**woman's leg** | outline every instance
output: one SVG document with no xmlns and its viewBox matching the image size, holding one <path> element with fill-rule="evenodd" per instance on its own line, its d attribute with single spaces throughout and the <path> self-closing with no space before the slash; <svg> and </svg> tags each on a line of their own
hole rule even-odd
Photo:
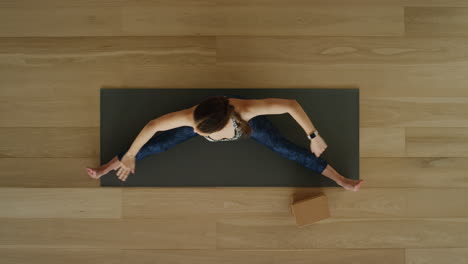
<svg viewBox="0 0 468 264">
<path fill-rule="evenodd" d="M 150 155 L 159 153 L 164 152 L 180 143 L 184 142 L 197 135 L 198 135 L 191 126 L 183 126 L 168 130 L 159 132 L 148 141 L 139 151 L 135 157 L 135 161 L 141 160 Z M 126 153 L 126 151 L 117 154 L 117 158 L 120 162 L 122 158 Z"/>
<path fill-rule="evenodd" d="M 346 189 L 353 190 L 358 190 L 361 181 L 357 181 L 348 179 L 338 173 L 324 160 L 316 155 L 308 149 L 297 145 L 284 137 L 273 123 L 264 116 L 260 115 L 248 120 L 252 128 L 251 138 L 256 141 L 264 145 L 270 149 L 276 152 L 280 155 L 290 160 L 296 161 L 305 167 L 321 174 L 333 180 Z"/>
<path fill-rule="evenodd" d="M 274 124 L 264 116 L 260 115 L 249 120 L 252 130 L 250 137 L 254 140 L 264 145 L 284 157 L 293 160 L 310 169 L 319 173 L 323 172 L 327 166 L 327 162 L 313 153 L 309 150 L 303 147 L 299 146 L 285 138 Z"/>
<path fill-rule="evenodd" d="M 172 129 L 164 131 L 160 131 L 149 140 L 139 151 L 135 157 L 135 161 L 141 160 L 150 155 L 151 155 L 167 151 L 168 149 L 188 140 L 194 136 L 198 135 L 191 126 L 183 126 Z M 96 179 L 119 167 L 120 162 L 123 157 L 126 153 L 125 151 L 119 153 L 111 160 L 107 163 L 98 168 L 93 169 L 91 168 L 87 168 L 87 172 L 92 178 Z"/>
</svg>

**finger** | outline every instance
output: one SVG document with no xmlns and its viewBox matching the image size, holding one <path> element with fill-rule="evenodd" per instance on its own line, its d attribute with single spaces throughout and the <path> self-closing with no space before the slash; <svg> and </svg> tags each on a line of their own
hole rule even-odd
<svg viewBox="0 0 468 264">
<path fill-rule="evenodd" d="M 122 166 L 119 170 L 119 172 L 117 174 L 119 179 L 122 179 L 122 176 L 125 170 L 126 169 Z"/>
<path fill-rule="evenodd" d="M 120 179 L 120 175 L 122 171 L 122 167 L 120 167 L 117 172 L 116 174 L 118 178 L 119 177 Z"/>
<path fill-rule="evenodd" d="M 126 172 L 124 176 L 123 181 L 125 181 L 127 179 L 130 172 L 130 170 L 126 171 Z"/>
<path fill-rule="evenodd" d="M 124 174 L 123 178 L 124 182 L 128 176 L 130 172 L 130 169 L 127 169 Z"/>
<path fill-rule="evenodd" d="M 128 169 L 124 168 L 122 171 L 120 179 L 121 177 L 122 181 L 124 179 L 126 174 L 127 174 Z"/>
</svg>

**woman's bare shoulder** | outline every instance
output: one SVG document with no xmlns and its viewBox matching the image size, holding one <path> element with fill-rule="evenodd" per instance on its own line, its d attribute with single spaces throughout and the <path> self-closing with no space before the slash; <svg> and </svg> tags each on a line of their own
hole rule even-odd
<svg viewBox="0 0 468 264">
<path fill-rule="evenodd" d="M 236 111 L 237 112 L 238 112 L 242 119 L 248 122 L 250 120 L 251 116 L 249 112 L 247 106 L 247 102 L 252 99 L 228 98 L 230 99 L 228 99 L 231 105 L 233 105 Z"/>
</svg>

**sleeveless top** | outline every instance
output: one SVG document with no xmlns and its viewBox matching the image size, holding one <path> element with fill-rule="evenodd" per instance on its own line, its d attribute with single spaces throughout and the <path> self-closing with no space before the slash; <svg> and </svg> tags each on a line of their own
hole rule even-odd
<svg viewBox="0 0 468 264">
<path fill-rule="evenodd" d="M 235 135 L 231 138 L 224 138 L 217 140 L 212 138 L 208 136 L 202 136 L 204 137 L 209 141 L 213 142 L 228 141 L 232 141 L 236 140 L 240 138 L 242 134 L 238 120 L 235 119 L 233 115 L 231 118 L 230 118 L 235 129 Z"/>
</svg>

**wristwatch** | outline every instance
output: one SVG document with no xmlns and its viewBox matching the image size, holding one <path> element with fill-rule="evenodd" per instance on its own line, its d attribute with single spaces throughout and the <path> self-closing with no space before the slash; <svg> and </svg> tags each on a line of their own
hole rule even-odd
<svg viewBox="0 0 468 264">
<path fill-rule="evenodd" d="M 318 135 L 318 131 L 316 129 L 315 131 L 308 135 L 306 136 L 310 139 L 308 140 L 311 140 L 317 136 Z"/>
</svg>

